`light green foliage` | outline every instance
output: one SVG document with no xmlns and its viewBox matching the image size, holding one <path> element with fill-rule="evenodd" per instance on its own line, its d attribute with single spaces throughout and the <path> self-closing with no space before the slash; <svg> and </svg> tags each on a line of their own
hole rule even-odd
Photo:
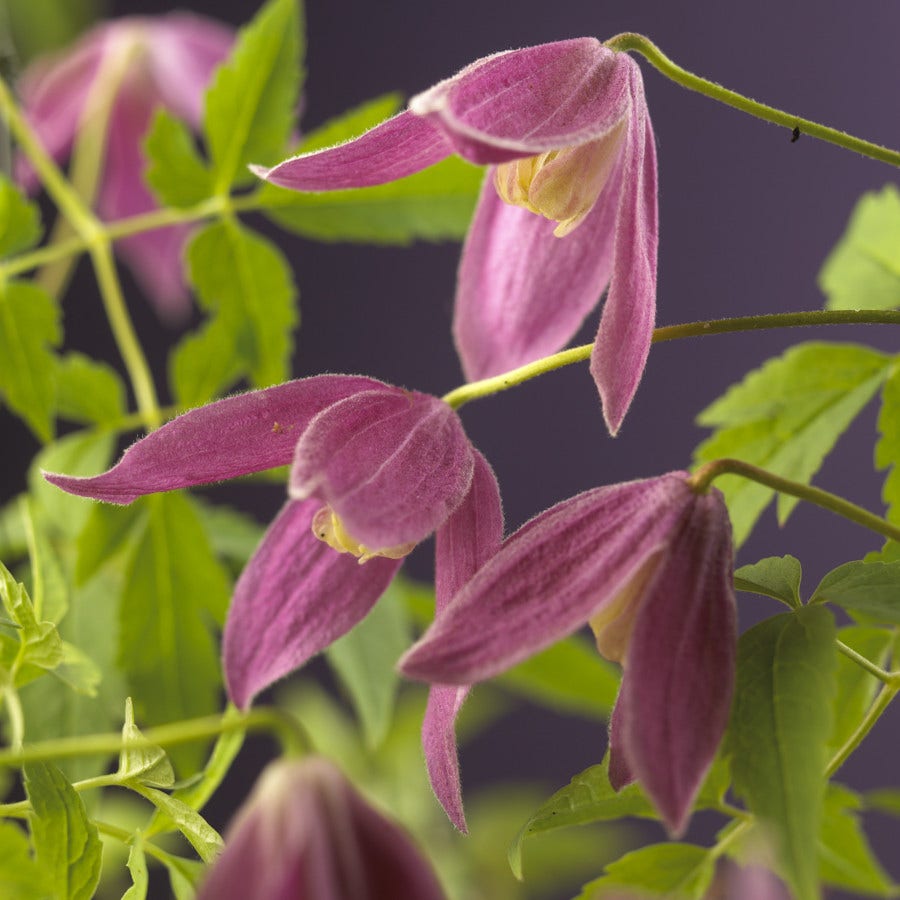
<svg viewBox="0 0 900 900">
<path fill-rule="evenodd" d="M 900 366 L 896 365 L 892 366 L 881 395 L 881 404 L 878 421 L 879 439 L 875 448 L 875 464 L 878 469 L 888 469 L 882 491 L 882 498 L 887 508 L 887 518 L 894 522 L 900 521 L 900 447 Z"/>
<path fill-rule="evenodd" d="M 215 645 L 207 622 L 222 622 L 230 593 L 226 575 L 212 553 L 199 520 L 186 496 L 172 493 L 145 498 L 148 515 L 143 530 L 131 552 L 121 598 L 118 664 L 125 674 L 139 717 L 148 724 L 159 724 L 212 713 L 217 709 L 221 675 Z M 171 754 L 179 770 L 194 771 L 201 766 L 201 746 L 177 748 Z"/>
<path fill-rule="evenodd" d="M 0 389 L 9 408 L 24 420 L 39 439 L 45 443 L 53 438 L 53 419 L 56 401 L 55 357 L 52 351 L 62 341 L 59 307 L 46 292 L 33 283 L 0 280 L 0 361 Z"/>
<path fill-rule="evenodd" d="M 647 846 L 627 854 L 620 859 L 606 866 L 604 875 L 586 885 L 575 900 L 599 900 L 610 892 L 625 891 L 642 896 L 660 896 L 690 900 L 701 900 L 714 877 L 715 860 L 705 848 L 693 845 L 675 842 Z"/>
<path fill-rule="evenodd" d="M 322 241 L 356 241 L 369 243 L 406 245 L 417 239 L 435 240 L 460 239 L 466 234 L 483 178 L 483 171 L 455 156 L 421 172 L 387 184 L 367 188 L 316 193 L 298 192 L 266 184 L 259 193 L 259 199 L 267 214 L 281 226 L 309 238 Z M 305 137 L 297 152 L 310 152 L 352 139 L 395 113 L 400 103 L 397 95 L 387 95 L 373 100 L 328 123 Z"/>
<path fill-rule="evenodd" d="M 83 527 L 77 538 L 75 570 L 75 583 L 82 586 L 104 566 L 112 562 L 128 541 L 142 525 L 146 512 L 143 504 L 135 504 L 125 507 L 94 503 L 90 508 Z"/>
<path fill-rule="evenodd" d="M 277 161 L 284 152 L 292 128 L 303 77 L 302 60 L 305 50 L 305 37 L 297 0 L 270 0 L 240 32 L 229 60 L 217 70 L 206 98 L 204 130 L 217 192 L 226 192 L 233 183 L 246 184 L 254 178 L 245 168 L 250 163 L 269 165 Z"/>
<path fill-rule="evenodd" d="M 101 862 L 101 845 L 96 826 L 89 820 L 82 800 L 57 768 L 46 763 L 32 763 L 25 766 L 25 788 L 32 807 L 30 826 L 38 865 L 44 872 L 51 889 L 51 895 L 62 900 L 90 900 L 99 879 Z"/>
<path fill-rule="evenodd" d="M 365 618 L 326 651 L 327 659 L 349 694 L 368 745 L 373 748 L 381 745 L 390 726 L 400 678 L 395 669 L 396 662 L 412 640 L 409 618 L 405 606 L 402 588 L 391 586 L 379 600 Z"/>
<path fill-rule="evenodd" d="M 72 475 L 93 475 L 106 469 L 116 441 L 111 434 L 83 431 L 72 433 L 43 448 L 33 460 L 28 473 L 29 492 L 36 502 L 39 513 L 55 531 L 70 539 L 77 539 L 95 502 L 91 500 L 66 493 L 44 479 L 42 471 L 66 473 Z"/>
<path fill-rule="evenodd" d="M 174 770 L 164 750 L 160 746 L 143 744 L 143 735 L 134 722 L 132 698 L 128 697 L 125 706 L 125 719 L 122 730 L 123 747 L 120 752 L 117 776 L 123 781 L 130 781 L 153 787 L 170 788 L 175 782 Z"/>
<path fill-rule="evenodd" d="M 520 830 L 510 847 L 508 853 L 509 865 L 516 877 L 521 878 L 523 845 L 526 839 L 549 831 L 601 821 L 613 820 L 629 816 L 655 817 L 654 809 L 636 784 L 631 784 L 616 793 L 608 782 L 608 758 L 601 764 L 592 766 L 573 777 L 569 784 L 559 790 L 537 809 Z"/>
<path fill-rule="evenodd" d="M 829 752 L 834 752 L 848 740 L 862 720 L 874 697 L 880 683 L 876 678 L 855 662 L 840 653 L 837 658 L 836 683 L 836 692 L 833 698 L 833 706 L 835 718 L 833 730 L 829 743 Z M 845 644 L 878 666 L 885 666 L 895 637 L 888 631 L 872 627 L 852 625 L 838 630 L 838 638 Z"/>
<path fill-rule="evenodd" d="M 244 731 L 222 732 L 217 740 L 206 766 L 199 780 L 174 792 L 171 796 L 194 810 L 201 810 L 225 778 L 233 761 L 242 747 L 245 735 Z M 151 821 L 144 832 L 147 837 L 176 828 L 175 823 L 157 809 Z M 225 721 L 236 718 L 238 714 L 235 708 L 229 707 L 225 714 Z"/>
<path fill-rule="evenodd" d="M 859 895 L 890 897 L 896 895 L 896 887 L 873 854 L 861 826 L 858 815 L 862 805 L 861 799 L 853 792 L 839 785 L 831 784 L 826 794 L 819 846 L 819 855 L 822 879 L 828 884 Z"/>
<path fill-rule="evenodd" d="M 212 185 L 210 173 L 196 148 L 190 129 L 166 110 L 159 109 L 144 140 L 144 151 L 148 161 L 145 178 L 155 196 L 162 206 L 178 208 L 190 207 L 209 197 L 212 192 Z"/>
<path fill-rule="evenodd" d="M 793 556 L 787 555 L 783 557 L 771 557 L 765 558 L 754 564 L 742 566 L 734 572 L 735 586 L 737 590 L 764 595 L 780 601 L 792 608 L 798 608 L 801 604 L 799 591 L 802 572 L 800 562 Z"/>
<path fill-rule="evenodd" d="M 180 404 L 204 401 L 235 380 L 236 373 L 247 374 L 253 387 L 265 387 L 288 379 L 293 329 L 296 323 L 296 291 L 288 263 L 275 245 L 231 219 L 209 225 L 194 236 L 187 250 L 191 280 L 202 306 L 214 315 L 209 326 L 179 350 L 172 363 L 173 392 Z"/>
<path fill-rule="evenodd" d="M 172 821 L 194 848 L 203 861 L 209 863 L 216 857 L 223 847 L 222 838 L 206 821 L 198 812 L 169 794 L 151 787 L 135 787 L 137 791 L 154 805 Z"/>
<path fill-rule="evenodd" d="M 5 174 L 0 173 L 0 258 L 12 255 L 31 248 L 39 242 L 42 231 L 38 207 L 27 200 L 24 196 L 11 182 Z"/>
<path fill-rule="evenodd" d="M 20 504 L 21 513 L 24 521 L 30 567 L 31 596 L 36 612 L 40 617 L 57 624 L 63 619 L 69 607 L 69 590 L 67 580 L 55 548 L 48 537 L 45 523 L 40 516 L 35 514 L 36 503 L 28 498 L 23 498 Z"/>
<path fill-rule="evenodd" d="M 149 874 L 143 846 L 143 838 L 138 832 L 133 839 L 127 862 L 127 867 L 131 875 L 133 883 L 123 896 L 121 900 L 145 900 L 149 887 Z"/>
<path fill-rule="evenodd" d="M 23 585 L 17 582 L 4 565 L 0 562 L 0 599 L 9 618 L 16 625 L 15 632 L 19 646 L 15 656 L 13 672 L 16 686 L 30 679 L 36 674 L 28 671 L 29 666 L 51 671 L 63 660 L 63 648 L 55 626 L 51 621 L 38 621 L 30 599 Z"/>
<path fill-rule="evenodd" d="M 48 892 L 47 875 L 31 856 L 29 841 L 22 829 L 12 822 L 2 821 L 0 825 L 0 896 L 8 900 L 45 900 Z"/>
<path fill-rule="evenodd" d="M 900 305 L 900 196 L 895 186 L 888 184 L 879 193 L 869 192 L 861 197 L 853 211 L 846 230 L 825 261 L 819 274 L 819 285 L 827 298 L 826 307 L 831 309 L 890 308 Z"/>
<path fill-rule="evenodd" d="M 849 344 L 808 343 L 797 345 L 751 373 L 698 415 L 698 423 L 717 431 L 695 449 L 696 464 L 732 456 L 804 484 L 812 480 L 831 448 L 883 382 L 888 373 L 889 357 L 868 348 Z M 726 475 L 715 483 L 725 494 L 738 546 L 746 539 L 756 521 L 773 496 L 773 490 L 746 479 Z M 777 497 L 778 521 L 783 524 L 798 500 L 783 493 Z"/>
<path fill-rule="evenodd" d="M 900 560 L 891 563 L 853 561 L 840 566 L 825 575 L 813 593 L 810 603 L 833 603 L 849 611 L 862 613 L 880 623 L 900 624 Z"/>
<path fill-rule="evenodd" d="M 823 607 L 806 608 L 778 615 L 748 630 L 739 641 L 736 691 L 728 737 L 735 789 L 770 832 L 780 868 L 799 900 L 813 900 L 820 896 L 816 843 L 821 821 L 824 790 L 822 775 L 826 762 L 826 745 L 832 731 L 832 705 L 835 665 L 835 626 L 830 612 Z"/>
<path fill-rule="evenodd" d="M 264 534 L 264 528 L 252 517 L 228 506 L 204 502 L 200 497 L 194 497 L 194 503 L 214 552 L 220 558 L 224 558 L 239 568 L 243 568 L 256 549 Z"/>
<path fill-rule="evenodd" d="M 57 385 L 57 415 L 76 422 L 102 425 L 112 423 L 124 415 L 126 407 L 125 388 L 119 375 L 107 364 L 93 360 L 82 354 L 73 352 L 57 359 L 56 381 Z"/>
<path fill-rule="evenodd" d="M 620 674 L 616 667 L 602 659 L 590 643 L 577 636 L 572 636 L 559 642 L 512 668 L 497 679 L 498 683 L 535 702 L 557 710 L 570 712 L 595 718 L 607 719 L 611 712 L 619 688 Z"/>
</svg>

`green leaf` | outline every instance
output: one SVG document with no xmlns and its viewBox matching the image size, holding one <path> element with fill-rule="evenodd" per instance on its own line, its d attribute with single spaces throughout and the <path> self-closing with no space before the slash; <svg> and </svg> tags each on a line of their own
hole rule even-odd
<svg viewBox="0 0 900 900">
<path fill-rule="evenodd" d="M 9 408 L 24 420 L 39 439 L 46 443 L 53 438 L 53 419 L 56 403 L 55 357 L 52 351 L 62 340 L 59 307 L 45 290 L 32 283 L 0 280 L 0 358 L 4 362 L 0 366 L 0 389 Z"/>
<path fill-rule="evenodd" d="M 888 469 L 882 491 L 882 497 L 887 508 L 887 518 L 894 522 L 900 521 L 900 465 L 900 366 L 895 363 L 891 368 L 890 373 L 883 387 L 878 422 L 879 439 L 875 448 L 875 464 L 877 469 Z"/>
<path fill-rule="evenodd" d="M 31 857 L 29 841 L 22 829 L 10 822 L 2 821 L 0 825 L 0 895 L 7 900 L 45 900 L 49 889 L 47 873 L 39 867 L 35 860 Z"/>
<path fill-rule="evenodd" d="M 58 628 L 63 640 L 63 662 L 53 673 L 55 677 L 38 679 L 21 690 L 29 741 L 52 740 L 114 730 L 120 722 L 125 693 L 122 678 L 115 665 L 115 654 L 118 641 L 118 610 L 121 592 L 121 580 L 104 573 L 75 589 L 70 599 L 70 609 Z M 106 769 L 107 757 L 101 754 L 60 761 L 60 767 L 71 781 L 88 778 Z M 81 687 L 93 685 L 97 691 L 95 696 L 70 690 L 61 690 L 56 676 Z M 78 651 L 90 657 L 90 671 L 85 671 L 67 648 L 69 644 L 77 646 Z M 96 681 L 97 670 L 101 677 Z"/>
<path fill-rule="evenodd" d="M 866 809 L 873 810 L 889 815 L 900 817 L 900 789 L 892 788 L 883 788 L 868 792 L 860 799 Z"/>
<path fill-rule="evenodd" d="M 498 683 L 538 703 L 559 711 L 567 711 L 595 718 L 608 719 L 619 688 L 620 675 L 616 667 L 602 659 L 590 643 L 575 635 L 555 644 L 511 669 L 498 679 Z"/>
<path fill-rule="evenodd" d="M 874 698 L 880 682 L 858 664 L 840 653 L 837 659 L 836 682 L 836 692 L 833 699 L 835 722 L 828 746 L 832 752 L 843 746 L 859 725 Z M 837 636 L 845 644 L 878 666 L 886 666 L 894 639 L 892 632 L 872 627 L 854 625 L 840 629 Z"/>
<path fill-rule="evenodd" d="M 210 319 L 195 332 L 185 336 L 172 351 L 169 358 L 169 381 L 173 396 L 180 407 L 190 408 L 202 405 L 219 396 L 239 380 L 246 367 L 235 351 L 237 339 L 237 326 L 230 317 Z"/>
<path fill-rule="evenodd" d="M 830 612 L 822 607 L 807 607 L 766 620 L 745 633 L 739 641 L 736 691 L 728 737 L 735 791 L 746 800 L 750 808 L 770 830 L 780 867 L 799 900 L 811 900 L 820 896 L 816 846 L 822 812 L 827 742 L 832 730 L 831 698 L 834 690 L 835 652 L 835 626 Z"/>
<path fill-rule="evenodd" d="M 857 814 L 862 805 L 861 799 L 853 792 L 839 785 L 830 785 L 826 796 L 819 842 L 819 856 L 822 880 L 833 886 L 862 895 L 889 897 L 896 895 L 896 887 L 874 855 L 868 843 Z"/>
<path fill-rule="evenodd" d="M 849 611 L 864 613 L 878 622 L 894 624 L 900 624 L 900 560 L 889 563 L 854 561 L 843 564 L 825 575 L 810 599 L 810 603 L 833 603 Z"/>
<path fill-rule="evenodd" d="M 97 689 L 104 676 L 98 665 L 78 647 L 66 641 L 62 642 L 63 657 L 61 663 L 53 670 L 52 674 L 76 692 L 92 698 L 97 696 Z"/>
<path fill-rule="evenodd" d="M 36 245 L 40 240 L 42 232 L 39 209 L 36 204 L 31 203 L 12 183 L 5 174 L 0 173 L 0 258 L 19 253 Z"/>
<path fill-rule="evenodd" d="M 146 900 L 149 884 L 149 874 L 143 844 L 143 839 L 139 831 L 132 840 L 127 862 L 127 867 L 131 875 L 133 884 L 123 895 L 122 900 Z"/>
<path fill-rule="evenodd" d="M 114 437 L 108 433 L 76 432 L 60 439 L 42 449 L 32 462 L 28 474 L 29 491 L 54 528 L 70 539 L 76 539 L 96 501 L 67 493 L 46 481 L 41 471 L 59 472 L 71 475 L 94 475 L 107 469 L 115 443 Z"/>
<path fill-rule="evenodd" d="M 540 806 L 522 827 L 507 852 L 510 867 L 517 878 L 522 879 L 522 853 L 525 839 L 542 833 L 572 826 L 623 818 L 628 816 L 655 817 L 655 811 L 636 783 L 629 785 L 616 793 L 608 781 L 608 756 L 603 763 L 588 768 L 573 777 L 569 784 L 559 790 Z"/>
<path fill-rule="evenodd" d="M 647 846 L 631 852 L 614 862 L 607 865 L 603 876 L 585 885 L 576 900 L 598 900 L 610 892 L 625 891 L 644 896 L 663 896 L 669 898 L 688 898 L 698 900 L 703 897 L 713 878 L 715 867 L 715 858 L 707 848 L 681 843 L 667 843 Z"/>
<path fill-rule="evenodd" d="M 112 423 L 124 415 L 126 407 L 125 390 L 122 380 L 113 368 L 105 363 L 93 360 L 82 354 L 73 352 L 57 359 L 57 414 L 61 417 L 72 421 L 102 425 Z"/>
<path fill-rule="evenodd" d="M 801 604 L 799 591 L 802 572 L 800 562 L 793 556 L 787 555 L 783 557 L 767 557 L 754 564 L 742 566 L 734 572 L 735 586 L 737 590 L 764 595 L 780 601 L 792 608 L 798 608 Z"/>
<path fill-rule="evenodd" d="M 218 557 L 225 558 L 242 569 L 253 554 L 262 539 L 265 529 L 251 516 L 225 505 L 208 503 L 195 497 L 195 506 L 214 551 Z"/>
<path fill-rule="evenodd" d="M 889 184 L 879 193 L 871 192 L 864 194 L 856 204 L 845 232 L 824 263 L 819 274 L 819 285 L 827 298 L 826 307 L 830 309 L 891 308 L 900 305 L 900 197 L 895 186 Z"/>
<path fill-rule="evenodd" d="M 207 866 L 200 862 L 166 854 L 160 858 L 168 871 L 172 890 L 175 900 L 195 900 L 197 887 L 201 879 L 207 870 Z"/>
<path fill-rule="evenodd" d="M 275 162 L 284 151 L 292 128 L 303 74 L 301 61 L 304 50 L 301 20 L 296 0 L 270 0 L 240 32 L 229 60 L 217 70 L 206 96 L 204 131 L 213 167 L 216 191 L 225 193 L 233 182 L 247 183 L 253 178 L 245 169 L 249 163 L 269 165 Z"/>
<path fill-rule="evenodd" d="M 200 779 L 192 785 L 175 791 L 172 796 L 194 810 L 201 810 L 223 781 L 243 744 L 245 732 L 241 731 L 223 732 L 217 740 L 212 753 Z M 144 832 L 147 837 L 176 828 L 175 823 L 157 809 L 151 821 Z M 235 708 L 229 707 L 225 715 L 224 721 L 229 721 L 239 715 Z"/>
<path fill-rule="evenodd" d="M 294 153 L 308 153 L 351 140 L 384 121 L 398 112 L 403 102 L 400 93 L 389 93 L 365 102 L 327 121 L 321 126 L 305 135 Z M 267 185 L 261 190 L 266 191 L 273 186 Z"/>
<path fill-rule="evenodd" d="M 212 553 L 200 523 L 187 497 L 171 493 L 144 498 L 148 513 L 145 529 L 137 542 L 126 573 L 120 612 L 120 639 L 117 662 L 125 674 L 141 720 L 152 725 L 210 714 L 217 709 L 220 675 L 217 650 L 203 615 L 218 623 L 222 619 L 230 594 L 226 575 Z M 187 770 L 194 772 L 200 767 L 203 750 L 199 745 L 174 749 L 171 755 L 183 777 Z"/>
<path fill-rule="evenodd" d="M 125 708 L 125 720 L 122 730 L 123 747 L 120 752 L 118 768 L 116 774 L 123 781 L 133 781 L 147 786 L 167 788 L 172 786 L 175 782 L 174 770 L 163 748 L 155 745 L 147 745 L 143 743 L 143 735 L 134 722 L 132 698 L 127 697 Z"/>
<path fill-rule="evenodd" d="M 215 320 L 222 324 L 225 344 L 243 363 L 253 385 L 261 388 L 289 378 L 289 361 L 292 348 L 291 334 L 297 320 L 295 305 L 296 292 L 290 268 L 282 253 L 274 244 L 240 225 L 237 221 L 230 220 L 209 225 L 194 236 L 187 249 L 191 279 L 202 305 L 215 314 Z M 221 374 L 224 370 L 213 360 L 214 371 Z M 207 377 L 205 382 L 214 383 L 215 379 Z"/>
<path fill-rule="evenodd" d="M 69 587 L 61 562 L 49 538 L 39 515 L 35 515 L 35 502 L 30 498 L 22 498 L 21 507 L 26 529 L 32 585 L 31 595 L 36 613 L 41 618 L 57 624 L 63 619 L 69 607 Z"/>
<path fill-rule="evenodd" d="M 698 416 L 697 423 L 717 430 L 695 450 L 695 464 L 731 456 L 762 467 L 784 477 L 808 484 L 833 446 L 887 377 L 890 358 L 869 348 L 848 344 L 807 343 L 794 346 L 781 356 L 770 360 L 731 388 Z M 736 476 L 726 476 L 716 481 L 726 498 L 733 525 L 736 544 L 740 546 L 775 493 L 769 488 Z M 783 525 L 798 499 L 782 494 L 777 499 L 778 520 Z"/>
<path fill-rule="evenodd" d="M 89 511 L 85 524 L 77 538 L 77 549 L 75 569 L 75 583 L 82 586 L 104 566 L 111 563 L 144 522 L 146 511 L 143 505 L 138 504 L 122 507 L 105 504 L 93 504 Z"/>
<path fill-rule="evenodd" d="M 411 630 L 401 591 L 389 588 L 367 616 L 348 633 L 330 646 L 326 652 L 327 658 L 349 694 L 369 747 L 376 748 L 382 743 L 390 726 L 399 682 L 395 664 L 410 643 Z"/>
<path fill-rule="evenodd" d="M 90 900 L 100 877 L 102 847 L 96 826 L 89 820 L 82 800 L 58 769 L 46 763 L 25 764 L 25 788 L 31 805 L 30 824 L 37 863 L 45 872 L 51 887 L 53 896 L 70 900 Z"/>
<path fill-rule="evenodd" d="M 54 669 L 63 660 L 63 652 L 60 638 L 55 626 L 52 622 L 37 620 L 30 598 L 21 583 L 17 583 L 5 566 L 0 562 L 0 598 L 6 611 L 18 627 L 17 633 L 21 647 L 16 660 L 18 673 L 24 666 L 34 666 L 48 670 Z M 26 678 L 17 676 L 16 684 L 22 684 Z"/>
<path fill-rule="evenodd" d="M 184 208 L 197 204 L 209 197 L 212 192 L 211 174 L 196 147 L 193 135 L 187 125 L 164 109 L 159 108 L 142 145 L 148 162 L 144 177 L 160 205 L 165 207 Z"/>
<path fill-rule="evenodd" d="M 181 801 L 159 790 L 148 787 L 140 787 L 135 789 L 173 821 L 177 827 L 194 848 L 204 862 L 211 863 L 223 847 L 222 838 L 199 813 Z"/>
</svg>

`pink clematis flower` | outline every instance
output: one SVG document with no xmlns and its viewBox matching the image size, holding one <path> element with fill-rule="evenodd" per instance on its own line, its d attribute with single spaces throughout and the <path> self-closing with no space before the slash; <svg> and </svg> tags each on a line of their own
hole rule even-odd
<svg viewBox="0 0 900 900">
<path fill-rule="evenodd" d="M 405 831 L 370 805 L 331 762 L 321 757 L 275 761 L 262 773 L 249 799 L 237 814 L 225 836 L 225 848 L 201 884 L 197 900 L 295 900 L 302 897 L 318 900 L 445 900 L 444 893 L 429 863 Z"/>
<path fill-rule="evenodd" d="M 68 157 L 78 134 L 91 126 L 104 80 L 119 69 L 121 74 L 108 123 L 102 179 L 97 200 L 99 215 L 109 221 L 150 211 L 157 206 L 141 176 L 146 165 L 141 144 L 157 108 L 165 108 L 197 130 L 201 123 L 204 92 L 214 69 L 228 56 L 235 37 L 230 29 L 210 19 L 180 13 L 155 18 L 127 17 L 95 27 L 63 54 L 34 63 L 26 69 L 18 85 L 26 116 L 50 155 L 60 162 Z M 187 290 L 182 276 L 181 251 L 190 227 L 170 226 L 123 239 L 116 246 L 161 315 L 173 321 L 188 313 Z M 18 178 L 30 191 L 37 188 L 37 177 L 25 158 L 18 160 Z"/>
<path fill-rule="evenodd" d="M 627 54 L 614 52 L 592 38 L 581 38 L 501 53 L 484 58 L 411 100 L 407 110 L 346 144 L 292 158 L 270 169 L 255 169 L 258 175 L 275 184 L 296 190 L 317 191 L 374 185 L 405 177 L 455 153 L 474 163 L 491 165 L 462 255 L 455 308 L 454 335 L 465 373 L 470 380 L 489 377 L 557 351 L 566 345 L 609 287 L 590 364 L 610 431 L 616 433 L 634 395 L 648 355 L 655 316 L 657 241 L 657 175 L 654 141 L 639 68 Z"/>
<path fill-rule="evenodd" d="M 436 618 L 431 627 L 400 661 L 403 674 L 439 683 L 469 685 L 497 674 L 584 625 L 591 624 L 601 654 L 623 666 L 623 679 L 610 727 L 610 780 L 616 789 L 638 779 L 673 834 L 683 831 L 695 797 L 727 725 L 734 680 L 736 629 L 731 528 L 722 496 L 716 489 L 701 495 L 692 490 L 687 473 L 677 472 L 655 478 L 600 488 L 577 495 L 540 514 L 511 536 Z"/>
<path fill-rule="evenodd" d="M 455 412 L 443 400 L 359 376 L 323 375 L 231 397 L 185 413 L 131 446 L 114 468 L 93 478 L 46 474 L 47 480 L 72 494 L 125 505 L 141 495 L 223 480 L 290 463 L 289 499 L 271 526 L 236 584 L 223 638 L 224 669 L 230 699 L 245 709 L 259 692 L 304 664 L 361 620 L 389 585 L 406 554 L 436 530 L 437 604 L 439 609 L 501 545 L 503 523 L 498 486 L 490 466 L 469 441 Z M 436 794 L 456 826 L 465 831 L 453 728 L 466 691 L 438 686 L 432 689 L 423 735 L 429 771 Z"/>
</svg>

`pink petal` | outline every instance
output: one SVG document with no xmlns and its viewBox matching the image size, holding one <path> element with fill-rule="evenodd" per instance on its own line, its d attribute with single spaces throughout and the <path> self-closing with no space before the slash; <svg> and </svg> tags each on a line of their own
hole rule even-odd
<svg viewBox="0 0 900 900">
<path fill-rule="evenodd" d="M 618 791 L 635 781 L 636 777 L 631 770 L 626 757 L 626 753 L 622 745 L 622 735 L 623 723 L 628 717 L 628 702 L 626 685 L 623 681 L 609 722 L 609 758 L 608 775 L 610 783 L 614 790 Z"/>
<path fill-rule="evenodd" d="M 651 581 L 637 619 L 625 663 L 623 690 L 627 692 L 627 709 L 622 718 L 622 745 L 629 766 L 656 806 L 673 836 L 683 832 L 695 797 L 714 758 L 728 721 L 734 680 L 737 632 L 730 522 L 721 494 L 714 490 L 696 497 L 683 523 L 679 525 Z"/>
<path fill-rule="evenodd" d="M 584 143 L 606 135 L 627 111 L 628 103 L 629 71 L 637 65 L 625 54 L 614 53 L 594 38 L 580 38 L 500 53 L 482 59 L 409 101 L 411 111 L 427 118 L 445 131 L 457 153 L 477 164 L 496 163 Z"/>
<path fill-rule="evenodd" d="M 59 162 L 68 155 L 78 128 L 88 95 L 102 60 L 112 26 L 104 26 L 91 31 L 70 50 L 44 59 L 30 65 L 16 85 L 29 122 L 49 155 Z M 36 190 L 38 183 L 36 174 L 25 157 L 21 156 L 16 160 L 16 178 L 29 191 Z"/>
<path fill-rule="evenodd" d="M 314 495 L 334 510 L 346 530 L 357 542 L 375 550 L 421 541 L 431 533 L 461 504 L 470 486 L 473 468 L 472 447 L 454 410 L 436 397 L 384 385 L 332 404 L 313 419 L 298 440 L 290 481 L 290 494 L 295 500 Z"/>
<path fill-rule="evenodd" d="M 236 585 L 223 636 L 223 661 L 229 697 L 239 708 L 246 708 L 257 694 L 304 663 L 350 629 L 365 616 L 390 583 L 400 566 L 400 560 L 377 558 L 362 565 L 352 556 L 337 553 L 313 535 L 310 522 L 320 506 L 318 499 L 303 502 L 289 501 L 271 525 Z"/>
<path fill-rule="evenodd" d="M 475 469 L 469 493 L 463 503 L 438 531 L 436 537 L 436 614 L 440 615 L 457 591 L 500 548 L 503 532 L 503 520 L 499 489 L 493 471 L 482 455 L 475 450 Z M 430 780 L 435 794 L 452 822 L 463 833 L 467 832 L 463 809 L 455 729 L 456 718 L 468 694 L 470 688 L 436 685 L 431 688 L 422 729 L 423 748 Z"/>
<path fill-rule="evenodd" d="M 648 356 L 655 320 L 658 231 L 657 188 L 657 168 L 653 132 L 644 97 L 640 69 L 635 65 L 630 71 L 631 107 L 623 156 L 612 277 L 591 359 L 591 370 L 602 400 L 605 420 L 611 433 L 616 433 L 636 391 Z"/>
<path fill-rule="evenodd" d="M 686 484 L 686 474 L 678 472 L 652 479 L 621 484 L 586 492 L 556 505 L 530 521 L 504 543 L 502 549 L 477 572 L 423 636 L 400 661 L 400 670 L 410 677 L 446 684 L 470 684 L 496 675 L 581 627 L 621 590 L 651 554 L 664 545 L 674 525 L 693 495 Z"/>
<path fill-rule="evenodd" d="M 118 504 L 127 504 L 142 495 L 228 479 L 287 464 L 291 461 L 299 433 L 321 409 L 358 391 L 370 390 L 382 383 L 361 376 L 323 375 L 238 395 L 195 409 L 176 418 L 131 446 L 116 466 L 101 475 L 84 478 L 45 473 L 47 480 L 70 493 Z"/>
<path fill-rule="evenodd" d="M 163 104 L 177 116 L 198 130 L 202 120 L 204 95 L 214 71 L 230 54 L 235 38 L 234 31 L 213 19 L 182 12 L 147 20 L 151 33 L 148 40 L 151 50 L 149 62 L 153 79 Z"/>
<path fill-rule="evenodd" d="M 329 149 L 300 155 L 285 161 L 270 169 L 251 167 L 258 176 L 276 185 L 302 191 L 321 191 L 377 185 L 396 180 L 419 171 L 440 161 L 452 154 L 452 147 L 440 131 L 425 120 L 408 112 L 402 112 L 353 140 Z"/>
<path fill-rule="evenodd" d="M 467 380 L 475 380 L 496 375 L 562 349 L 570 341 L 607 286 L 611 276 L 619 177 L 614 173 L 591 212 L 573 232 L 559 239 L 552 234 L 556 224 L 523 208 L 505 204 L 496 193 L 491 176 L 487 177 L 470 231 L 467 236 L 460 265 L 454 315 L 454 336 Z"/>
<path fill-rule="evenodd" d="M 98 208 L 103 219 L 110 221 L 148 212 L 156 208 L 156 203 L 142 177 L 147 163 L 142 144 L 160 99 L 149 90 L 150 86 L 137 79 L 124 84 L 110 118 L 105 161 L 105 176 L 98 200 Z M 190 312 L 190 299 L 183 273 L 182 250 L 190 228 L 186 226 L 172 226 L 135 235 L 116 242 L 116 250 L 127 263 L 161 317 L 174 323 L 183 320 Z"/>
</svg>

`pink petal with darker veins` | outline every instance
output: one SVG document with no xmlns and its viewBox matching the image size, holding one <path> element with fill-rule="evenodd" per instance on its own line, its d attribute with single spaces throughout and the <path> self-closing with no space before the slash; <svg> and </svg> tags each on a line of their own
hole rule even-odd
<svg viewBox="0 0 900 900">
<path fill-rule="evenodd" d="M 142 495 L 224 480 L 287 464 L 291 461 L 300 432 L 321 409 L 354 393 L 382 386 L 381 382 L 360 376 L 322 375 L 230 397 L 190 411 L 167 423 L 130 447 L 116 466 L 97 476 L 79 477 L 44 472 L 45 479 L 68 492 L 112 503 L 127 504 Z"/>
<path fill-rule="evenodd" d="M 475 469 L 469 493 L 463 503 L 438 531 L 436 537 L 436 614 L 440 615 L 467 580 L 499 550 L 503 534 L 503 518 L 499 489 L 493 471 L 482 455 L 475 450 Z M 434 685 L 430 690 L 422 731 L 423 748 L 430 780 L 436 796 L 454 825 L 463 833 L 467 832 L 462 802 L 461 787 L 455 731 L 456 718 L 469 692 L 469 687 Z"/>
<path fill-rule="evenodd" d="M 229 697 L 239 708 L 246 708 L 259 692 L 298 668 L 361 621 L 388 586 L 402 562 L 378 557 L 362 565 L 351 555 L 337 553 L 314 536 L 311 529 L 312 518 L 321 505 L 318 500 L 289 501 L 272 524 L 236 584 L 223 635 L 223 664 Z"/>
<path fill-rule="evenodd" d="M 472 448 L 457 414 L 437 397 L 386 386 L 367 392 L 361 392 L 329 406 L 313 419 L 299 437 L 290 478 L 289 495 L 298 500 L 313 495 L 332 508 L 355 541 L 375 550 L 421 541 L 442 524 L 463 501 L 472 479 L 473 463 Z"/>
</svg>

